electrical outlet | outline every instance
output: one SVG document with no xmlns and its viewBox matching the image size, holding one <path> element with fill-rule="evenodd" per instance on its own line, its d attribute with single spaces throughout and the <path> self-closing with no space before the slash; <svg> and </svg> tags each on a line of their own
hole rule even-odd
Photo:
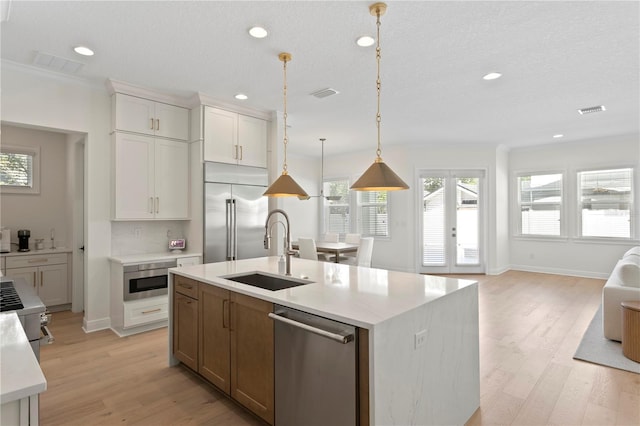
<svg viewBox="0 0 640 426">
<path fill-rule="evenodd" d="M 426 342 L 426 336 L 427 338 L 426 330 L 422 330 L 414 335 L 414 341 L 415 345 L 414 349 L 417 349 L 423 346 Z"/>
</svg>

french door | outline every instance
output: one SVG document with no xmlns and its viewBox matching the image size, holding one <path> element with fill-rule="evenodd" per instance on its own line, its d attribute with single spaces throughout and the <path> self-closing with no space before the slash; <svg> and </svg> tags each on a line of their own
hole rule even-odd
<svg viewBox="0 0 640 426">
<path fill-rule="evenodd" d="M 421 254 L 420 273 L 485 273 L 485 259 L 483 247 L 484 211 L 483 189 L 484 185 L 484 170 L 434 170 L 421 172 L 420 176 L 421 200 L 420 204 Z"/>
</svg>

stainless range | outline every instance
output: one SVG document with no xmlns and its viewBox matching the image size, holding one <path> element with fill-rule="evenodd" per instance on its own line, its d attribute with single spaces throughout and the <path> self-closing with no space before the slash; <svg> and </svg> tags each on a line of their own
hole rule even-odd
<svg viewBox="0 0 640 426">
<path fill-rule="evenodd" d="M 46 307 L 37 295 L 31 286 L 22 278 L 12 279 L 9 277 L 2 277 L 0 280 L 0 312 L 16 312 L 22 325 L 26 335 L 38 360 L 40 355 L 40 345 L 53 343 L 54 338 L 47 326 L 51 316 L 46 313 Z"/>
</svg>

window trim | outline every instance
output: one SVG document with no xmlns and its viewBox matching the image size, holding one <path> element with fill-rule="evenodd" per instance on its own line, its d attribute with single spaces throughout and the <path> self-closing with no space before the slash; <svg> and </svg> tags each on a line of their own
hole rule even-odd
<svg viewBox="0 0 640 426">
<path fill-rule="evenodd" d="M 637 168 L 631 165 L 609 165 L 611 166 L 583 167 L 575 170 L 574 173 L 575 200 L 574 198 L 576 227 L 575 232 L 575 241 L 604 242 L 632 242 L 638 240 L 635 217 L 637 208 L 637 199 L 636 195 L 638 191 L 637 184 Z M 581 183 L 579 177 L 580 173 L 616 170 L 623 170 L 626 169 L 631 170 L 631 175 L 630 182 L 631 186 L 630 193 L 629 210 L 630 222 L 629 237 L 597 236 L 587 236 L 583 235 L 582 210 L 582 200 Z"/>
<path fill-rule="evenodd" d="M 36 146 L 15 146 L 2 144 L 0 147 L 0 152 L 11 154 L 23 154 L 32 156 L 32 187 L 24 187 L 9 185 L 0 185 L 0 193 L 5 194 L 31 194 L 33 195 L 40 194 L 40 147 Z"/>
<path fill-rule="evenodd" d="M 352 228 L 363 237 L 372 237 L 376 240 L 390 240 L 391 236 L 390 217 L 391 217 L 390 208 L 391 203 L 389 202 L 390 196 L 394 191 L 373 191 L 376 192 L 386 192 L 386 203 L 385 203 L 387 215 L 387 224 L 386 235 L 376 235 L 365 232 L 361 229 L 362 217 L 362 212 L 360 207 L 365 205 L 369 206 L 374 205 L 382 205 L 379 203 L 360 203 L 360 196 L 363 191 L 352 191 L 354 194 L 353 201 L 356 213 L 354 217 L 355 221 Z"/>
<path fill-rule="evenodd" d="M 512 237 L 519 239 L 534 240 L 560 240 L 568 238 L 567 207 L 567 197 L 571 197 L 567 189 L 569 174 L 567 171 L 558 169 L 544 170 L 535 169 L 537 170 L 526 170 L 518 171 L 513 173 L 513 198 L 515 201 L 512 205 L 513 218 L 512 233 Z M 555 235 L 535 234 L 527 234 L 523 233 L 522 227 L 521 204 L 519 178 L 526 176 L 552 175 L 557 174 L 561 175 L 562 180 L 559 207 L 560 221 L 559 234 Z"/>
</svg>

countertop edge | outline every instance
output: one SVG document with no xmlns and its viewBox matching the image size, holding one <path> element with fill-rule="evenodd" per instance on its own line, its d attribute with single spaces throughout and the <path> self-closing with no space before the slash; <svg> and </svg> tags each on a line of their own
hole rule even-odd
<svg viewBox="0 0 640 426">
<path fill-rule="evenodd" d="M 0 313 L 0 327 L 3 337 L 0 346 L 2 353 L 2 363 L 0 391 L 0 403 L 7 403 L 44 392 L 47 388 L 46 379 L 28 341 L 16 312 Z"/>
<path fill-rule="evenodd" d="M 188 257 L 201 257 L 204 255 L 199 252 L 186 252 L 178 253 L 164 252 L 162 253 L 151 253 L 127 255 L 110 256 L 108 257 L 109 261 L 125 265 L 129 264 L 142 263 L 157 261 L 176 259 Z"/>
</svg>

